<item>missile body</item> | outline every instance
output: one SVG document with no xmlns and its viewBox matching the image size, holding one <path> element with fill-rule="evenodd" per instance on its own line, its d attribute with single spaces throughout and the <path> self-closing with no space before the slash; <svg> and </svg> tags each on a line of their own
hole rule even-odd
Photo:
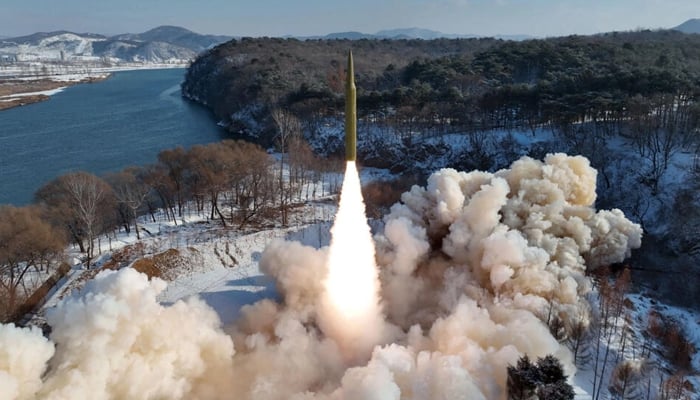
<svg viewBox="0 0 700 400">
<path fill-rule="evenodd" d="M 356 161 L 356 147 L 357 143 L 356 122 L 357 118 L 356 107 L 356 87 L 354 81 L 354 70 L 352 52 L 350 51 L 348 55 L 348 63 L 346 75 L 345 96 L 345 139 L 346 161 Z"/>
</svg>

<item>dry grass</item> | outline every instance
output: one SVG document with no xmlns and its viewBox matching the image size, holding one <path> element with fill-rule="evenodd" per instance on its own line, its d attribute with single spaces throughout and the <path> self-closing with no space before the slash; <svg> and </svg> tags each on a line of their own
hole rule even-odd
<svg viewBox="0 0 700 400">
<path fill-rule="evenodd" d="M 103 264 L 102 269 L 118 270 L 128 265 L 144 255 L 146 251 L 145 246 L 141 241 L 133 244 L 125 246 L 124 248 L 114 251 L 108 261 Z"/>
<path fill-rule="evenodd" d="M 34 103 L 49 99 L 49 96 L 43 95 L 32 95 L 17 97 L 10 99 L 3 99 L 3 97 L 12 95 L 57 89 L 69 85 L 65 82 L 58 82 L 47 80 L 24 81 L 20 80 L 7 80 L 5 81 L 0 81 L 0 110 L 2 110 Z"/>
<path fill-rule="evenodd" d="M 33 92 L 51 90 L 70 85 L 70 82 L 59 82 L 48 80 L 31 80 L 27 81 L 21 80 L 6 80 L 4 81 L 0 81 L 0 97 L 5 96 Z"/>
<path fill-rule="evenodd" d="M 79 81 L 63 81 L 59 82 L 48 79 L 26 80 L 0 80 L 0 111 L 11 108 L 31 104 L 47 100 L 51 97 L 41 94 L 18 97 L 11 100 L 7 98 L 3 99 L 3 97 L 25 93 L 31 93 L 57 89 L 63 87 L 69 86 L 80 83 L 88 83 L 97 82 L 105 79 L 101 77 L 89 77 Z"/>
<path fill-rule="evenodd" d="M 14 98 L 8 101 L 0 101 L 0 111 L 11 108 L 35 103 L 47 100 L 49 99 L 49 96 L 43 95 L 33 95 L 29 96 L 25 96 Z"/>
<path fill-rule="evenodd" d="M 133 263 L 132 268 L 147 275 L 150 279 L 155 277 L 166 280 L 171 280 L 177 277 L 177 273 L 173 270 L 180 265 L 184 259 L 179 251 L 175 249 L 170 249 L 152 256 L 139 259 Z"/>
</svg>

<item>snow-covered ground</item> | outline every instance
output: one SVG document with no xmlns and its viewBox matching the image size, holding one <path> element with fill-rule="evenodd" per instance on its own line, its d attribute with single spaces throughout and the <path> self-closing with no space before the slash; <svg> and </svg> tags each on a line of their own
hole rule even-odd
<svg viewBox="0 0 700 400">
<path fill-rule="evenodd" d="M 29 80 L 48 79 L 56 81 L 74 81 L 83 80 L 87 78 L 97 78 L 113 72 L 136 70 L 166 69 L 179 68 L 185 68 L 190 64 L 186 61 L 180 61 L 169 63 L 121 63 L 111 66 L 103 66 L 99 64 L 91 65 L 66 65 L 52 66 L 48 68 L 44 68 L 44 64 L 38 63 L 30 68 L 10 64 L 8 65 L 0 65 L 0 79 L 12 79 Z"/>
</svg>

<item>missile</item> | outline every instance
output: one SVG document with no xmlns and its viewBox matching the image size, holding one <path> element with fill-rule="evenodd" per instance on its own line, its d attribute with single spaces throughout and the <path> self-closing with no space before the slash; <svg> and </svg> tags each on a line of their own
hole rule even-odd
<svg viewBox="0 0 700 400">
<path fill-rule="evenodd" d="M 356 121 L 357 117 L 356 108 L 356 87 L 354 81 L 354 70 L 352 53 L 351 50 L 348 54 L 348 64 L 346 74 L 345 97 L 345 139 L 346 161 L 356 161 L 356 148 L 357 142 Z"/>
</svg>

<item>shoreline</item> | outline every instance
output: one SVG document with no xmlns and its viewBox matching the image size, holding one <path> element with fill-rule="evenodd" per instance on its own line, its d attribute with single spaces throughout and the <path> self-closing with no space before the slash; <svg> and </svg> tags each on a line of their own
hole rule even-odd
<svg viewBox="0 0 700 400">
<path fill-rule="evenodd" d="M 111 72 L 97 76 L 85 76 L 81 77 L 77 76 L 69 80 L 55 80 L 47 76 L 37 77 L 37 79 L 29 80 L 16 79 L 0 80 L 0 111 L 36 103 L 48 100 L 53 95 L 62 91 L 70 86 L 86 83 L 93 83 L 103 81 L 111 77 Z"/>
<path fill-rule="evenodd" d="M 81 69 L 76 67 L 76 72 L 72 73 L 45 75 L 11 76 L 0 76 L 0 111 L 49 100 L 51 96 L 62 91 L 68 87 L 80 84 L 100 82 L 106 80 L 115 72 L 142 70 L 170 69 L 187 68 L 188 64 L 140 64 L 138 65 L 125 65 L 109 67 L 102 67 L 91 69 L 87 72 L 77 72 Z"/>
</svg>

